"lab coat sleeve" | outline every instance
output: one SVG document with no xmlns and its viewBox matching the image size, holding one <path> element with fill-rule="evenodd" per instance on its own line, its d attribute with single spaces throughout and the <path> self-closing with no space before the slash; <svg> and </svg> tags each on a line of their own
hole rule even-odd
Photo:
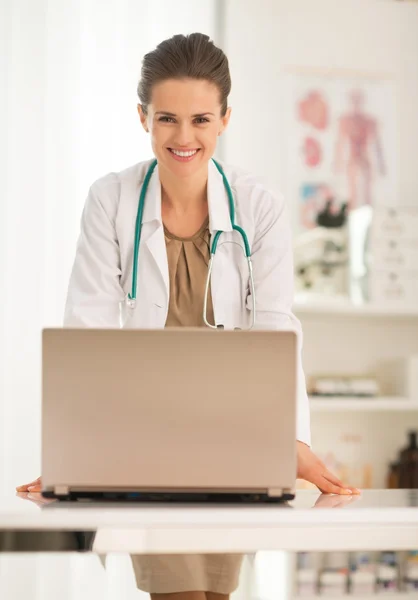
<svg viewBox="0 0 418 600">
<path fill-rule="evenodd" d="M 119 246 L 115 229 L 115 220 L 117 207 L 118 187 L 114 182 L 103 183 L 99 181 L 91 186 L 84 208 L 81 221 L 81 229 L 78 241 L 75 258 L 70 279 L 64 317 L 64 326 L 69 327 L 120 328 L 120 304 L 124 297 L 124 293 L 120 284 L 121 266 Z"/>
<path fill-rule="evenodd" d="M 252 256 L 256 304 L 256 327 L 260 329 L 290 329 L 295 331 L 298 337 L 297 406 L 296 434 L 297 439 L 311 446 L 309 403 L 302 363 L 302 330 L 300 322 L 295 316 L 292 311 L 294 292 L 293 250 L 291 228 L 285 203 L 281 196 L 278 200 L 269 193 L 264 192 L 257 198 L 255 219 L 256 223 L 255 234 L 252 249 Z M 252 310 L 252 300 L 250 295 L 247 300 L 247 307 Z"/>
</svg>

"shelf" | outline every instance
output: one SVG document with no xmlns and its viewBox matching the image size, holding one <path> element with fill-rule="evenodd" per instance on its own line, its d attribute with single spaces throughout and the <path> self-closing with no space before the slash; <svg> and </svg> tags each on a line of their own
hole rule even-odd
<svg viewBox="0 0 418 600">
<path fill-rule="evenodd" d="M 376 398 L 338 397 L 330 397 L 324 398 L 310 397 L 310 407 L 312 412 L 371 412 L 384 411 L 391 412 L 400 411 L 404 412 L 413 411 L 418 411 L 418 402 L 402 397 L 380 397 Z"/>
<path fill-rule="evenodd" d="M 301 301 L 296 298 L 293 308 L 295 315 L 325 315 L 329 317 L 345 316 L 358 317 L 414 318 L 418 318 L 418 311 L 417 306 L 404 306 L 373 304 L 355 305 L 349 301 L 344 301 L 340 300 L 334 301 L 331 300 L 323 301 L 316 300 L 312 301 Z"/>
<path fill-rule="evenodd" d="M 413 593 L 409 592 L 397 592 L 395 593 L 386 593 L 382 594 L 376 593 L 372 595 L 361 595 L 345 594 L 336 596 L 324 595 L 302 596 L 293 596 L 293 600 L 322 600 L 325 598 L 328 600 L 337 600 L 346 599 L 350 598 L 354 600 L 376 600 L 380 598 L 384 598 L 390 600 L 411 600 L 417 596 Z"/>
</svg>

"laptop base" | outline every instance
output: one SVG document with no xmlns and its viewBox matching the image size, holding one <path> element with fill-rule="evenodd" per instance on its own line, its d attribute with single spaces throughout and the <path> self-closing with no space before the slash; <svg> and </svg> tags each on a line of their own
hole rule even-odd
<svg viewBox="0 0 418 600">
<path fill-rule="evenodd" d="M 57 494 L 53 491 L 44 490 L 41 495 L 45 498 L 66 501 L 118 502 L 141 503 L 197 503 L 220 504 L 281 504 L 295 499 L 295 494 L 291 492 L 285 492 L 281 495 L 276 497 L 272 497 L 267 494 L 253 493 L 199 493 L 193 492 L 189 493 L 181 492 L 129 492 L 123 491 L 119 492 L 115 491 L 109 492 L 95 492 L 71 491 L 66 494 Z"/>
</svg>

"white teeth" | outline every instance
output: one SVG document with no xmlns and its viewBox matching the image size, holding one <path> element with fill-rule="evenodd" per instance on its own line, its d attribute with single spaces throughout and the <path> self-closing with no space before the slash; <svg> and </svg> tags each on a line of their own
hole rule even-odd
<svg viewBox="0 0 418 600">
<path fill-rule="evenodd" d="M 185 152 L 172 149 L 170 150 L 176 155 L 180 157 L 189 157 L 194 155 L 195 153 L 196 155 L 197 150 L 187 151 Z"/>
</svg>

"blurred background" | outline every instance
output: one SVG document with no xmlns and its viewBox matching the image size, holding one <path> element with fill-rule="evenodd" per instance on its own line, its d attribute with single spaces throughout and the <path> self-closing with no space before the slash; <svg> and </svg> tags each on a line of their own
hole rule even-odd
<svg viewBox="0 0 418 600">
<path fill-rule="evenodd" d="M 277 194 L 285 194 L 294 233 L 295 259 L 295 311 L 304 328 L 304 365 L 310 392 L 314 451 L 348 484 L 361 487 L 418 487 L 417 439 L 418 415 L 418 2 L 402 0 L 176 0 L 0 0 L 0 237 L 1 311 L 0 494 L 40 475 L 40 331 L 44 326 L 60 326 L 84 202 L 91 182 L 108 172 L 120 170 L 151 156 L 149 140 L 138 123 L 136 89 L 143 54 L 174 33 L 205 32 L 222 47 L 229 57 L 232 79 L 230 130 L 221 139 L 217 158 L 259 174 Z M 50 572 L 51 557 L 0 559 L 0 597 L 19 599 L 30 592 L 36 598 L 85 598 L 102 584 L 108 598 L 137 597 L 128 563 L 116 556 L 106 584 L 94 557 L 56 558 L 53 578 Z M 267 560 L 262 584 L 283 593 L 284 569 L 272 577 Z M 73 570 L 82 584 L 63 592 L 59 585 L 60 568 L 63 574 Z M 17 576 L 23 559 L 28 573 L 26 582 Z"/>
</svg>

